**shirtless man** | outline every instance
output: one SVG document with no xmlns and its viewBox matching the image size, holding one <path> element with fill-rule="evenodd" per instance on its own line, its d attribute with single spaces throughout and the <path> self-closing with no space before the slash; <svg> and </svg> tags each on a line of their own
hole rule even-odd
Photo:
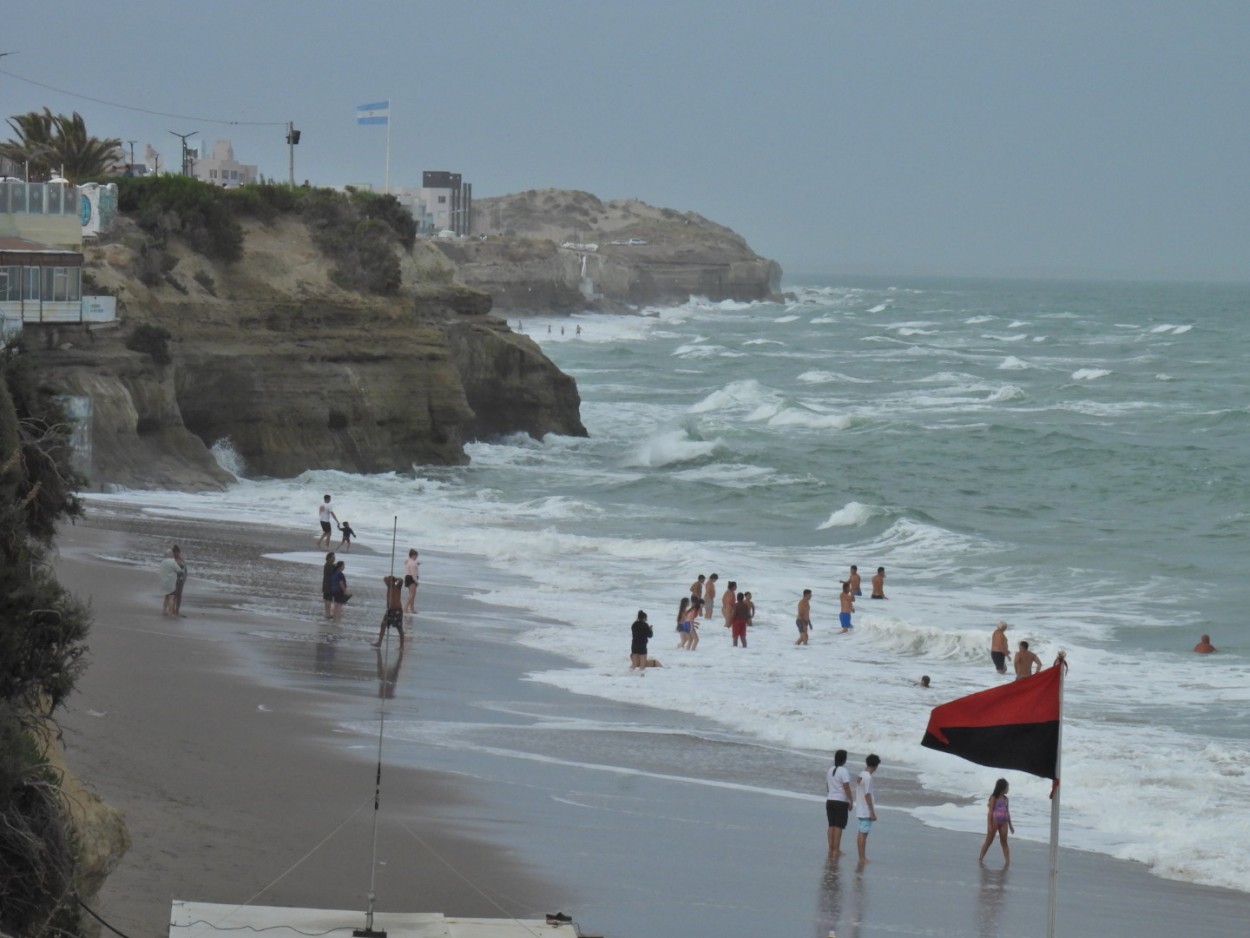
<svg viewBox="0 0 1250 938">
<path fill-rule="evenodd" d="M 1005 634 L 1009 624 L 1003 620 L 999 620 L 991 638 L 991 658 L 998 673 L 1007 674 L 1006 662 L 1009 651 L 1008 641 Z"/>
<path fill-rule="evenodd" d="M 808 634 L 811 628 L 810 615 L 810 602 L 812 594 L 811 589 L 805 589 L 798 604 L 796 612 L 796 625 L 799 635 L 795 642 L 796 645 L 808 645 Z"/>
<path fill-rule="evenodd" d="M 722 596 L 721 604 L 724 623 L 724 627 L 730 627 L 732 622 L 734 608 L 737 598 L 737 583 L 734 581 L 730 581 L 725 592 Z"/>
<path fill-rule="evenodd" d="M 1023 640 L 1018 643 L 1019 649 L 1015 655 L 1014 659 L 1015 681 L 1025 679 L 1042 670 L 1042 663 L 1038 656 L 1030 651 L 1028 642 Z"/>
<path fill-rule="evenodd" d="M 851 615 L 854 611 L 853 595 L 851 591 L 851 585 L 849 581 L 843 581 L 840 597 L 840 610 L 839 617 L 841 628 L 840 634 L 845 634 L 851 632 L 853 628 Z"/>
<path fill-rule="evenodd" d="M 703 618 L 711 618 L 715 604 L 717 585 L 719 576 L 715 572 L 709 576 L 704 588 L 703 597 Z"/>
<path fill-rule="evenodd" d="M 1218 651 L 1211 643 L 1209 635 L 1203 634 L 1199 643 L 1194 646 L 1193 652 L 1200 654 L 1209 654 Z"/>
<path fill-rule="evenodd" d="M 388 575 L 382 578 L 387 590 L 387 609 L 381 622 L 377 641 L 371 643 L 372 647 L 380 647 L 388 627 L 393 627 L 399 632 L 399 646 L 402 650 L 404 643 L 403 618 L 403 600 L 402 595 L 403 581 L 400 577 Z"/>
<path fill-rule="evenodd" d="M 754 616 L 756 611 L 751 592 L 747 591 L 744 595 L 748 610 L 747 621 L 749 626 L 754 626 Z"/>
<path fill-rule="evenodd" d="M 861 579 L 859 574 L 857 565 L 851 565 L 848 581 L 850 583 L 852 595 L 857 597 L 862 596 Z"/>
<path fill-rule="evenodd" d="M 695 599 L 702 599 L 704 592 L 706 579 L 706 575 L 700 574 L 695 582 L 692 583 L 689 590 L 692 601 Z"/>
<path fill-rule="evenodd" d="M 870 598 L 883 600 L 887 598 L 884 592 L 885 568 L 878 566 L 876 574 L 872 577 L 871 584 L 871 593 Z"/>
</svg>

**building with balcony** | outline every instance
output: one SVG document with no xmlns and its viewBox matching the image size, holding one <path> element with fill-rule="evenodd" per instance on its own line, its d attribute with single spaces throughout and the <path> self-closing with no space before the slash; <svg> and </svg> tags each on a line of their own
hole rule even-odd
<svg viewBox="0 0 1250 938">
<path fill-rule="evenodd" d="M 238 186 L 257 183 L 258 177 L 258 165 L 240 163 L 235 158 L 231 140 L 218 140 L 214 145 L 211 156 L 192 159 L 192 175 L 196 178 L 213 185 L 232 188 Z"/>
</svg>

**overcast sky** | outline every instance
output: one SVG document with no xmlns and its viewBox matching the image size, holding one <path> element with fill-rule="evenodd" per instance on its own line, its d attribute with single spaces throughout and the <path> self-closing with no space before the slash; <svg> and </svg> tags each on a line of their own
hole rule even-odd
<svg viewBox="0 0 1250 938">
<path fill-rule="evenodd" d="M 161 0 L 157 2 L 43 0 L 5 5 L 0 62 L 0 117 L 48 107 L 55 113 L 81 112 L 93 134 L 154 144 L 172 166 L 179 146 L 169 131 L 233 140 L 237 158 L 280 180 L 287 177 L 286 120 L 304 133 L 296 152 L 296 179 L 327 185 L 384 181 L 386 128 L 355 126 L 355 105 L 391 99 L 391 184 L 417 186 L 425 169 L 460 171 L 478 198 L 533 188 L 572 188 L 699 213 L 733 228 L 791 273 L 1026 275 L 1250 280 L 1250 2 L 1092 0 L 1011 2 L 736 0 L 329 2 L 325 0 Z"/>
</svg>

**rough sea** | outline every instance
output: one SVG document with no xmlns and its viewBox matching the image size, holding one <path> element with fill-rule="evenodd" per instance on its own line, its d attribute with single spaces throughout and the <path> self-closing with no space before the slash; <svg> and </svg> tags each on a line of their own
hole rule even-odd
<svg viewBox="0 0 1250 938">
<path fill-rule="evenodd" d="M 454 573 L 427 556 L 423 578 L 477 589 L 488 603 L 527 611 L 538 627 L 492 623 L 495 634 L 567 656 L 568 666 L 531 676 L 572 691 L 718 721 L 727 732 L 812 766 L 808 794 L 823 798 L 823 761 L 834 748 L 878 753 L 891 774 L 911 774 L 927 794 L 908 810 L 927 824 L 975 833 L 984 829 L 984 799 L 998 774 L 1010 774 L 1019 837 L 1047 839 L 1049 781 L 986 769 L 919 746 L 931 706 L 1003 682 L 988 660 L 990 633 L 1000 617 L 1049 664 L 1063 648 L 1070 662 L 1065 701 L 1061 843 L 1147 863 L 1161 876 L 1246 890 L 1250 881 L 1250 645 L 1243 622 L 1250 527 L 1250 359 L 1244 334 L 1250 287 L 1060 282 L 857 280 L 830 277 L 791 281 L 785 303 L 691 303 L 634 314 L 510 319 L 578 382 L 589 438 L 510 439 L 470 445 L 471 465 L 376 477 L 313 471 L 292 481 L 241 481 L 225 494 L 126 493 L 92 499 L 316 531 L 315 506 L 327 491 L 367 546 L 389 553 L 393 518 L 398 515 L 399 547 L 461 556 Z M 718 616 L 705 622 L 698 651 L 677 651 L 672 617 L 691 580 L 714 572 L 752 592 L 758 611 L 747 651 L 732 649 Z M 837 635 L 837 592 L 852 563 L 865 578 L 885 566 L 887 602 L 859 601 L 853 635 Z M 651 650 L 666 666 L 642 679 L 628 672 L 629 625 L 641 607 L 656 628 Z M 795 605 L 804 587 L 814 590 L 812 645 L 795 648 Z M 1204 632 L 1220 651 L 1208 657 L 1190 651 Z"/>
</svg>

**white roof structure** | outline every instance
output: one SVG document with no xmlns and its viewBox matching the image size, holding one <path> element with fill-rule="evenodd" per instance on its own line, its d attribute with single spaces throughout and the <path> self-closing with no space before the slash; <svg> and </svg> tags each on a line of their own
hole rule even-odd
<svg viewBox="0 0 1250 938">
<path fill-rule="evenodd" d="M 326 910 L 194 902 L 174 900 L 171 908 L 169 938 L 206 938 L 225 935 L 236 938 L 244 928 L 248 934 L 263 931 L 265 938 L 306 938 L 311 935 L 351 938 L 353 930 L 365 928 L 365 913 L 361 911 Z M 574 923 L 549 924 L 543 920 L 448 918 L 439 913 L 390 913 L 374 912 L 372 929 L 376 932 L 386 932 L 388 938 L 578 938 L 579 932 Z"/>
</svg>

